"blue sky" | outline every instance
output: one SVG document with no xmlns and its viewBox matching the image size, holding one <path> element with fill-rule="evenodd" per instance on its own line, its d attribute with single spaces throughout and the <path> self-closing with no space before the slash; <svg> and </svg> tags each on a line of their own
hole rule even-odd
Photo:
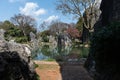
<svg viewBox="0 0 120 80">
<path fill-rule="evenodd" d="M 59 20 L 63 22 L 69 23 L 74 22 L 74 23 L 78 20 L 73 19 L 73 17 L 71 16 L 65 16 L 61 14 L 63 13 L 61 13 L 57 11 L 56 12 L 55 6 L 56 6 L 55 4 L 56 0 L 1 0 L 0 3 L 0 21 L 8 20 L 16 14 L 23 13 L 21 14 L 29 15 L 33 17 L 37 20 L 38 24 L 42 23 L 43 21 L 50 22 L 53 20 Z"/>
</svg>

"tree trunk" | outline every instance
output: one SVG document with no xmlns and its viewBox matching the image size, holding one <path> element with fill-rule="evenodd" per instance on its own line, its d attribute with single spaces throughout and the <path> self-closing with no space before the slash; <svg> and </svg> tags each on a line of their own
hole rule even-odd
<svg viewBox="0 0 120 80">
<path fill-rule="evenodd" d="M 90 34 L 89 30 L 85 27 L 83 25 L 82 37 L 82 43 L 88 43 L 89 41 Z"/>
</svg>

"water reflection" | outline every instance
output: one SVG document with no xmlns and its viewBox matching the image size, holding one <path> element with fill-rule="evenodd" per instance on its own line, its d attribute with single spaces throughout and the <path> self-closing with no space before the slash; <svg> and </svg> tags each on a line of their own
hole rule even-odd
<svg viewBox="0 0 120 80">
<path fill-rule="evenodd" d="M 46 45 L 43 46 L 37 50 L 33 51 L 33 54 L 32 52 L 33 59 L 38 60 L 48 60 L 46 59 L 50 60 L 48 59 L 53 59 L 57 61 L 77 61 L 81 58 L 83 58 L 87 57 L 89 49 L 90 48 L 81 47 L 69 46 L 65 47 L 61 47 L 55 46 L 57 47 Z"/>
</svg>

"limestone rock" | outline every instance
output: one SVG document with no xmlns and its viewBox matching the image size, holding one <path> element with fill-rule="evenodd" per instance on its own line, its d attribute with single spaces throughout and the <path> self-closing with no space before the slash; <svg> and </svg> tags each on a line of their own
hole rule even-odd
<svg viewBox="0 0 120 80">
<path fill-rule="evenodd" d="M 0 40 L 4 40 L 4 35 L 5 31 L 2 29 L 0 29 Z"/>
<path fill-rule="evenodd" d="M 101 27 L 107 27 L 105 26 L 113 22 L 120 22 L 120 0 L 102 0 L 100 8 L 102 12 L 98 22 L 96 23 L 94 27 L 95 27 L 95 32 L 93 33 L 95 33 L 100 30 L 98 29 Z M 102 67 L 101 68 L 101 73 L 98 73 L 94 76 L 97 76 L 95 80 L 120 80 L 120 76 L 119 78 L 120 74 L 119 76 L 120 71 L 118 69 L 120 68 L 117 69 L 115 65 L 116 65 L 114 62 L 113 66 L 114 65 L 113 67 L 118 70 L 116 70 L 117 71 L 112 72 L 113 68 L 111 66 L 110 68 L 105 66 L 103 67 L 106 67 L 106 72 L 104 71 Z M 87 67 L 91 69 L 91 67 L 94 67 L 92 66 L 98 63 L 93 63 L 94 59 L 94 54 L 90 53 L 87 60 L 86 65 Z M 96 68 L 98 67 L 96 66 L 95 66 Z M 110 63 L 112 64 L 111 61 Z M 107 58 L 106 56 L 105 58 Z M 112 61 L 112 58 L 111 59 Z"/>
<path fill-rule="evenodd" d="M 108 0 L 110 1 L 106 0 L 102 0 L 100 10 L 101 8 L 102 13 L 101 14 L 101 19 L 102 17 L 101 21 L 103 26 L 104 26 L 112 22 L 116 21 L 120 21 L 120 0 Z"/>
<path fill-rule="evenodd" d="M 0 41 L 0 80 L 37 80 L 35 74 L 33 63 L 31 59 L 30 60 L 31 52 L 28 45 L 24 45 L 17 43 L 13 42 L 9 42 L 1 40 Z"/>
<path fill-rule="evenodd" d="M 0 80 L 36 80 L 35 73 L 35 72 L 30 71 L 28 63 L 25 61 L 23 60 L 25 59 L 20 58 L 20 57 L 17 52 L 0 52 Z"/>
</svg>

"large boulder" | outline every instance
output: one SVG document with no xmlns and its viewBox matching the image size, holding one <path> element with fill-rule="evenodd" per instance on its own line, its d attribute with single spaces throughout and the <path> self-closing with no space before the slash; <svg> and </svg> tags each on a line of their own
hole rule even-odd
<svg viewBox="0 0 120 80">
<path fill-rule="evenodd" d="M 36 77 L 36 75 L 34 69 L 33 63 L 30 57 L 31 57 L 31 52 L 28 45 L 25 45 L 13 42 L 9 42 L 1 40 L 0 41 L 0 80 L 37 80 Z"/>
<path fill-rule="evenodd" d="M 103 26 L 107 25 L 112 22 L 120 21 L 120 0 L 102 0 L 100 8 L 102 12 L 101 17 L 102 18 L 101 21 Z"/>
<path fill-rule="evenodd" d="M 120 0 L 102 0 L 100 8 L 102 12 L 98 22 L 94 25 L 95 31 L 91 41 L 92 45 L 91 43 L 90 53 L 86 62 L 86 65 L 89 70 L 91 70 L 93 66 L 96 70 L 96 75 L 95 73 L 96 79 L 97 80 L 120 80 L 119 76 L 120 72 L 120 68 L 118 63 L 116 62 L 119 61 L 119 55 L 118 57 L 119 53 L 118 55 L 119 50 L 118 48 L 120 48 L 119 45 L 120 45 L 119 40 L 120 42 L 119 38 L 120 40 L 119 34 L 120 36 L 119 32 L 120 26 L 119 27 L 120 23 Z M 110 24 L 112 23 L 114 22 L 114 24 Z M 98 50 L 100 51 L 96 51 L 96 49 Z M 100 41 L 99 42 L 99 43 L 96 42 Z M 116 52 L 117 50 L 118 52 Z M 115 23 L 116 22 L 118 23 Z M 112 35 L 114 36 L 111 36 Z M 96 36 L 98 37 L 95 37 Z"/>
<path fill-rule="evenodd" d="M 14 52 L 14 51 L 18 53 L 18 55 L 22 58 L 27 62 L 29 61 L 29 57 L 31 56 L 31 53 L 29 45 L 25 44 L 21 44 L 14 42 L 11 41 L 9 42 L 1 40 L 0 41 L 0 52 L 6 52 L 4 51 L 10 52 Z"/>
<path fill-rule="evenodd" d="M 101 52 L 97 51 L 92 55 L 95 55 L 95 63 L 96 63 L 95 65 L 97 74 L 96 75 L 96 80 L 120 80 L 120 66 L 117 62 L 119 61 L 119 54 L 118 54 L 120 47 L 119 48 L 120 42 L 119 43 L 120 39 L 119 34 L 120 25 L 119 27 L 120 23 L 120 0 L 102 0 L 100 8 L 102 12 L 101 14 L 100 21 L 96 23 L 97 25 L 96 24 L 95 28 L 98 24 L 99 28 L 95 31 L 95 35 L 96 34 L 102 35 L 102 37 L 99 37 L 99 40 L 94 40 L 94 42 L 97 41 L 96 42 L 100 41 L 100 44 L 99 43 L 95 43 L 90 46 L 99 45 L 95 47 L 99 47 L 98 49 L 101 50 L 99 51 Z M 101 27 L 103 27 L 102 29 L 101 31 Z M 91 49 L 92 51 L 94 50 L 92 49 Z M 100 47 L 98 46 L 102 46 Z"/>
</svg>

